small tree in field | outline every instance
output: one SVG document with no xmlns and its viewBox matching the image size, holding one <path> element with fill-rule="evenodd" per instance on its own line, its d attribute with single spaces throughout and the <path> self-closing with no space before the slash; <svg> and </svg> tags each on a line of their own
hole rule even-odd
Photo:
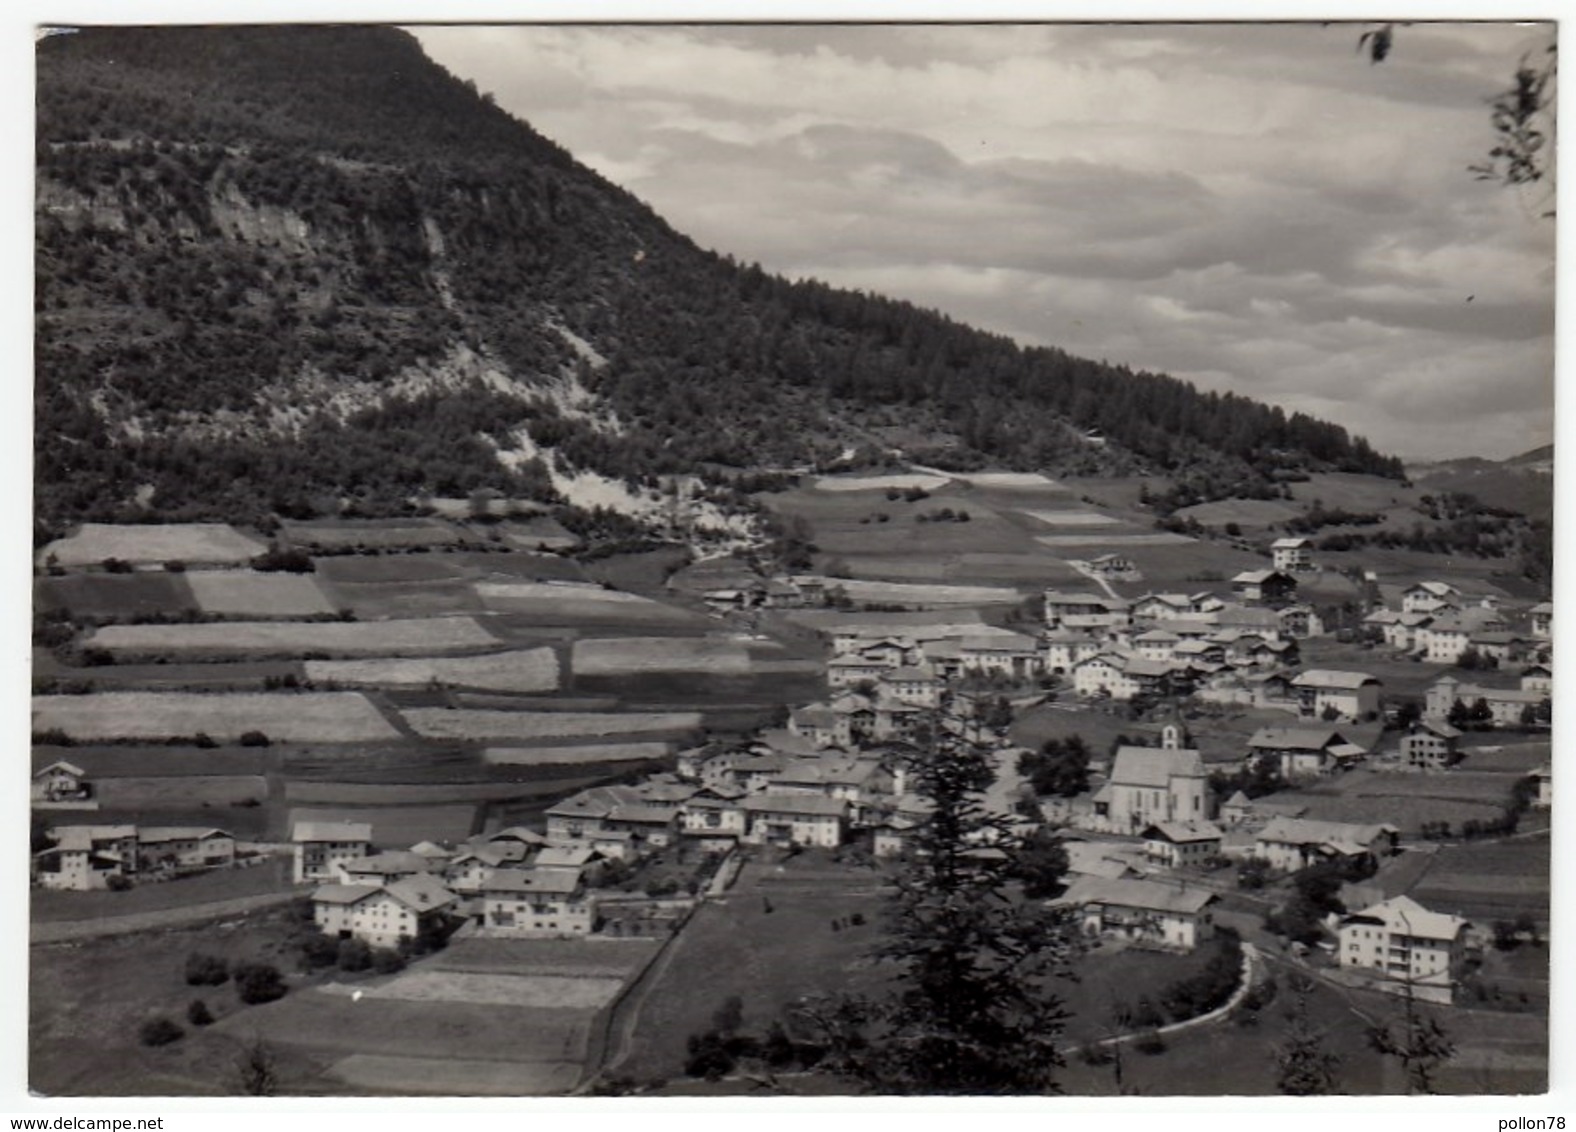
<svg viewBox="0 0 1576 1132">
<path fill-rule="evenodd" d="M 1325 1047 L 1323 1032 L 1312 1024 L 1308 1016 L 1307 997 L 1315 984 L 1306 975 L 1293 975 L 1287 982 L 1293 994 L 1293 1002 L 1287 1013 L 1288 1028 L 1285 1037 L 1277 1049 L 1277 1089 L 1284 1094 L 1298 1096 L 1323 1095 L 1335 1092 L 1340 1058 Z"/>
</svg>

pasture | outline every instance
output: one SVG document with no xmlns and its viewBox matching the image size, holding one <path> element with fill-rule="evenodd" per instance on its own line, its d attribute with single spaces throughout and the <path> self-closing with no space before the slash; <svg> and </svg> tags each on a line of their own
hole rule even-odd
<svg viewBox="0 0 1576 1132">
<path fill-rule="evenodd" d="M 671 671 L 745 675 L 753 671 L 750 650 L 740 641 L 709 638 L 620 638 L 583 639 L 574 643 L 572 650 L 572 668 L 576 676 L 599 676 Z"/>
<path fill-rule="evenodd" d="M 43 552 L 43 557 L 53 556 L 61 566 L 93 566 L 110 557 L 137 565 L 149 565 L 177 561 L 187 564 L 239 564 L 263 553 L 267 548 L 266 543 L 227 524 L 212 523 L 138 524 L 84 523 L 74 535 L 50 543 Z"/>
<path fill-rule="evenodd" d="M 590 765 L 610 762 L 656 760 L 664 759 L 672 753 L 672 744 L 663 742 L 633 742 L 606 744 L 583 744 L 556 746 L 486 747 L 482 753 L 483 761 L 490 765 L 511 766 Z"/>
<path fill-rule="evenodd" d="M 281 524 L 282 534 L 293 546 L 333 551 L 363 547 L 388 550 L 473 543 L 484 541 L 456 524 L 434 518 L 286 521 Z"/>
<path fill-rule="evenodd" d="M 237 622 L 160 625 L 108 625 L 95 630 L 86 642 L 119 656 L 158 655 L 193 658 L 274 655 L 423 656 L 454 652 L 476 652 L 496 648 L 499 641 L 471 617 L 445 617 L 362 622 Z"/>
<path fill-rule="evenodd" d="M 438 618 L 486 614 L 486 606 L 476 594 L 472 583 L 462 579 L 440 579 L 426 581 L 363 583 L 341 582 L 330 583 L 326 588 L 338 606 L 350 609 L 361 622 L 397 621 L 407 619 Z"/>
<path fill-rule="evenodd" d="M 334 613 L 334 608 L 312 576 L 283 573 L 267 573 L 248 570 L 192 571 L 185 575 L 192 592 L 203 612 L 221 616 L 303 617 Z"/>
<path fill-rule="evenodd" d="M 1545 925 L 1550 916 L 1551 855 L 1549 838 L 1545 835 L 1481 844 L 1450 845 L 1438 851 L 1434 863 L 1410 895 L 1427 906 L 1445 908 L 1484 924 L 1500 918 L 1511 919 L 1524 911 Z"/>
<path fill-rule="evenodd" d="M 107 777 L 95 779 L 93 783 L 95 797 L 103 807 L 129 810 L 178 808 L 196 805 L 219 807 L 263 802 L 269 796 L 266 777 L 258 775 L 234 775 L 199 774 L 195 775 L 167 775 L 148 777 Z M 223 815 L 213 819 L 215 825 L 224 825 Z"/>
<path fill-rule="evenodd" d="M 1063 510 L 1029 510 L 1022 513 L 1050 527 L 1097 527 L 1120 524 L 1122 520 L 1099 512 L 1077 509 Z"/>
<path fill-rule="evenodd" d="M 147 571 L 134 574 L 80 574 L 37 578 L 34 584 L 35 605 L 42 610 L 64 609 L 76 616 L 97 618 L 148 615 L 174 616 L 199 607 L 186 574 Z"/>
<path fill-rule="evenodd" d="M 631 712 L 613 713 L 516 711 L 419 708 L 402 712 L 408 724 L 423 737 L 439 740 L 470 740 L 486 742 L 528 741 L 538 739 L 687 732 L 700 727 L 703 718 L 699 712 Z"/>
<path fill-rule="evenodd" d="M 904 490 L 915 488 L 930 491 L 946 486 L 949 481 L 949 475 L 909 472 L 879 475 L 832 475 L 816 477 L 813 487 L 816 491 L 832 493 L 865 492 L 884 492 L 891 489 Z"/>
<path fill-rule="evenodd" d="M 474 591 L 486 609 L 493 613 L 521 615 L 533 626 L 583 628 L 599 626 L 628 628 L 655 627 L 697 627 L 710 622 L 700 615 L 630 592 L 576 584 L 555 585 L 544 581 L 477 582 Z"/>
<path fill-rule="evenodd" d="M 1302 506 L 1282 500 L 1231 499 L 1200 504 L 1176 510 L 1175 515 L 1184 520 L 1191 519 L 1206 527 L 1223 528 L 1229 523 L 1236 523 L 1240 528 L 1262 530 L 1300 516 L 1304 510 Z"/>
<path fill-rule="evenodd" d="M 970 606 L 995 604 L 1010 605 L 1017 604 L 1025 597 L 1021 590 L 1003 587 L 916 584 L 837 578 L 827 578 L 826 585 L 840 587 L 852 601 L 859 602 L 929 606 L 946 605 Z"/>
<path fill-rule="evenodd" d="M 317 576 L 332 583 L 380 583 L 453 581 L 464 580 L 470 572 L 450 554 L 401 555 L 344 555 L 323 557 L 315 561 Z"/>
<path fill-rule="evenodd" d="M 88 742 L 119 739 L 155 741 L 204 733 L 221 742 L 235 742 L 247 731 L 259 731 L 275 742 L 355 743 L 397 740 L 401 736 L 363 694 L 347 692 L 299 693 L 239 693 L 109 692 L 78 696 L 36 696 L 32 698 L 32 725 L 35 732 L 58 729 L 74 739 Z"/>
<path fill-rule="evenodd" d="M 393 806 L 453 803 L 471 804 L 536 796 L 561 791 L 560 783 L 553 781 L 529 783 L 496 782 L 395 783 L 307 780 L 291 780 L 284 784 L 284 799 L 295 804 Z"/>
<path fill-rule="evenodd" d="M 423 687 L 435 684 L 492 691 L 529 693 L 555 690 L 559 685 L 559 663 L 556 653 L 550 647 L 501 652 L 469 657 L 424 657 L 326 661 L 309 660 L 304 663 L 307 677 L 314 682 L 359 687 Z"/>
</svg>

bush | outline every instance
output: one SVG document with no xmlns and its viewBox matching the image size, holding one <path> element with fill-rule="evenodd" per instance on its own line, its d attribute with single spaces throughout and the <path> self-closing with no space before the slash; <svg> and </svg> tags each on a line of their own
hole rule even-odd
<svg viewBox="0 0 1576 1132">
<path fill-rule="evenodd" d="M 372 951 L 372 967 L 377 974 L 393 974 L 405 968 L 406 964 L 405 959 L 398 950 L 387 948 L 377 948 Z"/>
<path fill-rule="evenodd" d="M 239 964 L 233 973 L 240 1001 L 249 1005 L 267 1003 L 283 997 L 288 992 L 278 969 L 268 964 Z"/>
<path fill-rule="evenodd" d="M 342 971 L 355 972 L 367 970 L 372 966 L 372 950 L 369 944 L 364 940 L 352 938 L 340 941 L 337 950 L 336 966 Z"/>
<path fill-rule="evenodd" d="M 184 1030 L 170 1018 L 160 1016 L 143 1023 L 139 1031 L 139 1040 L 144 1046 L 157 1047 L 167 1045 L 179 1040 L 184 1036 Z"/>
<path fill-rule="evenodd" d="M 111 891 L 120 892 L 130 890 L 133 886 L 133 882 L 129 877 L 119 874 L 115 874 L 108 877 L 106 881 L 106 887 Z"/>
<path fill-rule="evenodd" d="M 338 960 L 339 950 L 338 941 L 319 933 L 315 933 L 302 940 L 301 951 L 304 966 L 309 970 L 333 966 Z"/>
<path fill-rule="evenodd" d="M 241 747 L 270 747 L 270 740 L 266 734 L 258 730 L 250 730 L 240 734 L 239 743 Z"/>
<path fill-rule="evenodd" d="M 1165 1051 L 1167 1047 L 1164 1039 L 1157 1029 L 1148 1029 L 1141 1033 L 1134 1041 L 1135 1048 L 1146 1055 L 1156 1055 Z"/>
<path fill-rule="evenodd" d="M 216 986 L 225 983 L 230 977 L 228 966 L 224 958 L 197 952 L 190 952 L 187 957 L 185 965 L 185 980 L 188 985 Z"/>
<path fill-rule="evenodd" d="M 100 566 L 108 573 L 117 574 L 128 574 L 134 572 L 134 565 L 115 557 L 107 557 L 100 562 Z"/>
<path fill-rule="evenodd" d="M 218 746 L 217 741 L 204 732 L 198 732 L 193 736 L 192 745 L 201 749 L 212 749 Z"/>
<path fill-rule="evenodd" d="M 207 1026 L 215 1020 L 203 999 L 194 999 L 189 1003 L 186 1013 L 188 1022 L 195 1026 Z"/>
<path fill-rule="evenodd" d="M 171 559 L 165 562 L 162 566 L 167 573 L 182 573 L 186 572 L 186 566 L 184 561 Z"/>
</svg>

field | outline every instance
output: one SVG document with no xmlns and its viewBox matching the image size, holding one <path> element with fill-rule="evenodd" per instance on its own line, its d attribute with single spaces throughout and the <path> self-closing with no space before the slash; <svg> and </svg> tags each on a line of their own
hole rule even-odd
<svg viewBox="0 0 1576 1132">
<path fill-rule="evenodd" d="M 304 674 L 302 663 L 293 660 L 249 661 L 210 663 L 139 664 L 113 664 L 86 668 L 61 665 L 47 650 L 36 650 L 33 671 L 35 681 L 51 678 L 87 682 L 93 691 L 134 690 L 229 690 L 246 691 L 264 688 L 269 680 L 279 680 L 292 676 L 299 680 Z M 48 687 L 39 687 L 40 692 L 48 691 Z"/>
<path fill-rule="evenodd" d="M 335 610 L 312 577 L 303 575 L 246 571 L 190 571 L 185 576 L 200 607 L 205 613 L 228 616 L 299 617 L 331 613 Z"/>
<path fill-rule="evenodd" d="M 263 542 L 228 525 L 211 523 L 129 525 L 85 523 L 75 535 L 50 543 L 45 552 L 64 566 L 96 565 L 109 557 L 135 564 L 159 564 L 170 561 L 198 564 L 241 563 L 263 553 L 267 548 Z"/>
<path fill-rule="evenodd" d="M 35 581 L 35 601 L 40 609 L 66 609 L 79 616 L 94 617 L 149 615 L 173 615 L 198 608 L 186 573 L 140 572 L 135 574 L 82 574 L 40 578 Z"/>
<path fill-rule="evenodd" d="M 1087 510 L 1069 509 L 1056 511 L 1036 510 L 1025 511 L 1024 514 L 1049 526 L 1058 527 L 1100 526 L 1118 524 L 1123 520 L 1102 513 Z"/>
<path fill-rule="evenodd" d="M 154 809 L 196 805 L 221 807 L 265 800 L 268 794 L 267 779 L 259 775 L 169 775 L 150 777 L 106 777 L 93 779 L 95 799 L 106 808 L 131 809 Z M 224 815 L 215 815 L 213 824 L 223 827 Z"/>
<path fill-rule="evenodd" d="M 82 768 L 91 780 L 119 777 L 171 777 L 176 779 L 188 775 L 219 775 L 234 776 L 264 775 L 273 769 L 279 757 L 270 749 L 236 747 L 199 748 L 161 744 L 156 746 L 80 745 L 68 748 L 39 745 L 33 747 L 31 763 L 34 771 L 62 758 Z"/>
<path fill-rule="evenodd" d="M 702 718 L 699 712 L 623 713 L 604 713 L 466 710 L 419 708 L 403 712 L 404 718 L 420 734 L 428 738 L 444 740 L 504 741 L 690 731 L 700 726 Z"/>
<path fill-rule="evenodd" d="M 827 579 L 828 585 L 838 586 L 855 602 L 885 603 L 911 605 L 960 605 L 1017 604 L 1024 596 L 1020 590 L 998 587 L 908 584 L 848 579 Z"/>
<path fill-rule="evenodd" d="M 1447 908 L 1483 924 L 1499 918 L 1513 919 L 1518 913 L 1527 912 L 1542 924 L 1547 922 L 1550 912 L 1550 887 L 1551 865 L 1550 841 L 1546 835 L 1483 845 L 1448 846 L 1439 851 L 1432 866 L 1410 895 L 1427 906 Z"/>
<path fill-rule="evenodd" d="M 526 615 L 534 625 L 579 627 L 597 625 L 632 628 L 650 625 L 697 625 L 710 623 L 698 615 L 627 591 L 605 590 L 595 586 L 567 585 L 562 586 L 528 581 L 476 583 L 474 591 L 487 610 L 498 613 Z"/>
<path fill-rule="evenodd" d="M 118 655 L 156 654 L 188 657 L 275 654 L 303 655 L 309 653 L 352 655 L 400 656 L 495 649 L 499 641 L 472 618 L 450 617 L 371 622 L 240 622 L 164 625 L 108 625 L 94 631 L 88 642 Z"/>
<path fill-rule="evenodd" d="M 1264 529 L 1299 516 L 1303 513 L 1303 506 L 1282 500 L 1233 499 L 1200 504 L 1178 510 L 1174 513 L 1183 520 L 1191 519 L 1207 527 L 1220 528 L 1235 521 L 1239 527 Z"/>
<path fill-rule="evenodd" d="M 492 765 L 509 766 L 532 766 L 594 764 L 612 762 L 662 759 L 672 753 L 672 744 L 657 742 L 575 745 L 571 746 L 489 747 L 482 752 L 485 762 Z"/>
<path fill-rule="evenodd" d="M 289 831 L 299 821 L 354 821 L 371 823 L 373 843 L 380 848 L 407 848 L 423 840 L 462 842 L 476 830 L 476 804 L 453 804 L 449 805 L 318 806 L 291 808 L 279 833 L 287 838 Z"/>
<path fill-rule="evenodd" d="M 109 891 L 71 892 L 36 889 L 30 893 L 30 917 L 38 923 L 69 923 L 187 908 L 192 906 L 292 890 L 291 865 L 288 856 L 275 856 L 255 865 L 209 872 L 168 882 L 140 884 L 124 892 Z"/>
<path fill-rule="evenodd" d="M 365 687 L 419 687 L 434 684 L 508 692 L 541 692 L 557 689 L 559 682 L 559 664 L 555 652 L 549 647 L 487 654 L 475 657 L 379 659 L 305 662 L 306 675 L 314 682 Z"/>
<path fill-rule="evenodd" d="M 415 783 L 388 783 L 295 780 L 285 783 L 284 796 L 288 802 L 301 804 L 354 805 L 402 805 L 444 803 L 474 803 L 518 798 L 560 791 L 560 783 L 555 781 L 538 783 L 489 782 Z"/>
<path fill-rule="evenodd" d="M 576 676 L 614 675 L 656 671 L 677 671 L 697 673 L 748 674 L 753 670 L 749 648 L 737 641 L 700 638 L 600 638 L 577 641 L 572 649 L 572 667 Z"/>
<path fill-rule="evenodd" d="M 33 731 L 60 730 L 75 739 L 89 741 L 112 739 L 157 740 L 204 733 L 221 742 L 235 741 L 247 731 L 260 731 L 275 742 L 371 742 L 398 739 L 399 734 L 368 700 L 357 692 L 288 694 L 238 693 L 111 692 L 84 696 L 36 696 L 32 698 Z"/>
<path fill-rule="evenodd" d="M 324 520 L 307 522 L 285 521 L 281 531 L 292 545 L 336 550 L 360 547 L 387 549 L 446 545 L 483 541 L 452 523 L 432 518 L 375 520 Z"/>
<path fill-rule="evenodd" d="M 435 618 L 485 614 L 486 606 L 477 595 L 471 582 L 461 579 L 419 581 L 362 583 L 341 582 L 331 583 L 328 588 L 338 606 L 350 609 L 361 622 L 395 621 L 412 618 Z"/>
<path fill-rule="evenodd" d="M 904 490 L 910 488 L 932 490 L 945 486 L 949 480 L 947 476 L 916 473 L 903 473 L 899 474 L 861 476 L 851 475 L 820 476 L 815 480 L 814 490 L 835 493 L 885 491 L 889 489 Z"/>
<path fill-rule="evenodd" d="M 331 583 L 376 583 L 463 580 L 468 572 L 452 561 L 449 554 L 434 553 L 415 555 L 348 555 L 323 557 L 315 561 L 317 575 Z"/>
</svg>

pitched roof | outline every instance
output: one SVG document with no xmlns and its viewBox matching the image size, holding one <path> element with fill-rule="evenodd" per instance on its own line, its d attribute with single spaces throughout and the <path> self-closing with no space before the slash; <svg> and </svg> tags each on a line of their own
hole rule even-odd
<svg viewBox="0 0 1576 1132">
<path fill-rule="evenodd" d="M 1341 924 L 1356 922 L 1380 922 L 1391 932 L 1417 938 L 1437 940 L 1454 940 L 1469 923 L 1464 918 L 1449 914 L 1432 912 L 1404 894 L 1370 906 L 1344 919 Z"/>
<path fill-rule="evenodd" d="M 1259 729 L 1248 741 L 1248 747 L 1262 749 L 1318 751 L 1345 741 L 1345 737 L 1334 728 L 1326 726 L 1266 726 Z"/>
<path fill-rule="evenodd" d="M 847 809 L 847 801 L 815 794 L 765 793 L 747 797 L 742 804 L 747 813 L 783 813 L 819 817 L 842 817 Z"/>
<path fill-rule="evenodd" d="M 71 763 L 63 760 L 57 760 L 41 768 L 32 775 L 36 778 L 56 770 L 79 777 L 85 775 L 85 771 Z"/>
<path fill-rule="evenodd" d="M 392 872 L 425 873 L 431 868 L 431 864 L 426 857 L 408 850 L 391 850 L 344 862 L 342 866 L 347 872 Z"/>
<path fill-rule="evenodd" d="M 577 871 L 538 868 L 520 869 L 504 869 L 496 869 L 483 878 L 481 886 L 484 893 L 502 892 L 539 893 L 558 895 L 570 895 L 581 887 L 581 878 Z"/>
<path fill-rule="evenodd" d="M 1109 776 L 1109 783 L 1115 785 L 1166 788 L 1173 777 L 1201 777 L 1205 773 L 1199 751 L 1195 749 L 1174 749 L 1122 746 L 1117 751 Z"/>
<path fill-rule="evenodd" d="M 421 873 L 383 886 L 383 890 L 395 899 L 416 911 L 427 911 L 439 909 L 454 903 L 456 897 L 444 887 L 441 881 L 429 874 Z"/>
<path fill-rule="evenodd" d="M 371 885 L 328 884 L 320 886 L 313 891 L 311 899 L 316 903 L 325 903 L 343 905 L 353 904 L 374 895 L 382 890 L 381 886 Z"/>
<path fill-rule="evenodd" d="M 212 827 L 173 826 L 137 827 L 138 842 L 145 843 L 188 840 L 204 840 L 215 837 L 228 838 L 233 837 L 228 832 Z"/>
<path fill-rule="evenodd" d="M 1055 900 L 1056 904 L 1086 905 L 1093 903 L 1153 911 L 1195 914 L 1218 897 L 1208 889 L 1199 887 L 1183 888 L 1147 880 L 1082 876 L 1077 878 L 1063 895 Z"/>
<path fill-rule="evenodd" d="M 1305 671 L 1293 680 L 1293 686 L 1321 689 L 1340 690 L 1355 690 L 1367 685 L 1381 683 L 1376 677 L 1365 673 L 1339 670 L 1311 669 Z"/>
<path fill-rule="evenodd" d="M 1390 823 L 1358 824 L 1277 816 L 1272 819 L 1259 834 L 1258 841 L 1294 844 L 1352 844 L 1365 847 L 1381 834 L 1398 832 Z"/>
<path fill-rule="evenodd" d="M 579 869 L 588 863 L 596 853 L 590 847 L 582 845 L 560 845 L 545 847 L 539 852 L 534 862 L 535 867 L 545 869 Z"/>
<path fill-rule="evenodd" d="M 344 821 L 297 821 L 294 825 L 291 839 L 295 842 L 370 842 L 372 838 L 372 823 Z"/>
<path fill-rule="evenodd" d="M 1151 825 L 1142 832 L 1143 838 L 1164 840 L 1175 844 L 1192 843 L 1203 841 L 1220 840 L 1223 833 L 1209 821 L 1200 822 L 1158 822 Z"/>
<path fill-rule="evenodd" d="M 1311 546 L 1310 540 L 1302 537 L 1286 537 L 1277 539 L 1271 544 L 1272 549 L 1297 549 Z"/>
<path fill-rule="evenodd" d="M 1251 805 L 1251 799 L 1239 788 L 1232 796 L 1223 803 L 1223 806 L 1239 807 L 1244 806 Z"/>
</svg>

